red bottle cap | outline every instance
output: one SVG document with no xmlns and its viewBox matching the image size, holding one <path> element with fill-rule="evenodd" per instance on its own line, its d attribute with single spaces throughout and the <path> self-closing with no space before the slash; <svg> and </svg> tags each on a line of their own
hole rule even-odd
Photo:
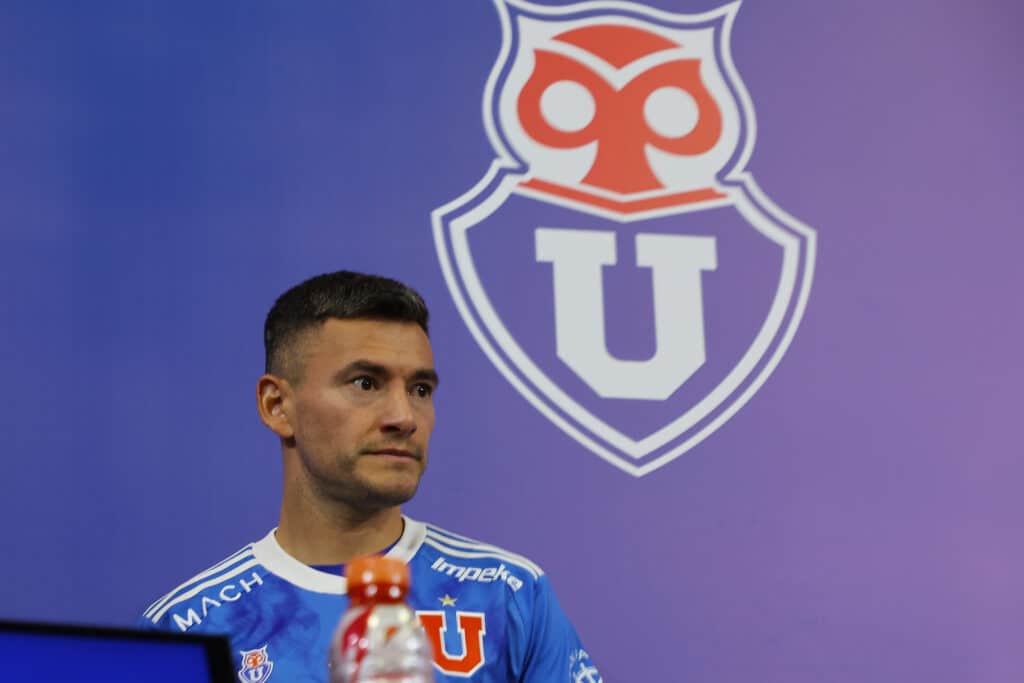
<svg viewBox="0 0 1024 683">
<path fill-rule="evenodd" d="M 409 571 L 407 565 L 399 559 L 383 556 L 368 556 L 355 559 L 346 565 L 346 575 L 349 597 L 354 602 L 399 602 L 403 600 L 409 588 Z"/>
</svg>

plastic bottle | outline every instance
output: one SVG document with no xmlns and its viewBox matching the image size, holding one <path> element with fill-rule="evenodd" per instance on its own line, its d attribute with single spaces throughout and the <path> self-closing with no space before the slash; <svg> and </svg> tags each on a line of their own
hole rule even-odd
<svg viewBox="0 0 1024 683">
<path fill-rule="evenodd" d="M 329 683 L 434 683 L 432 647 L 414 612 L 405 601 L 409 586 L 409 569 L 401 560 L 379 556 L 355 559 L 346 567 L 347 589 L 351 605 L 343 614 L 332 639 L 329 657 Z"/>
</svg>

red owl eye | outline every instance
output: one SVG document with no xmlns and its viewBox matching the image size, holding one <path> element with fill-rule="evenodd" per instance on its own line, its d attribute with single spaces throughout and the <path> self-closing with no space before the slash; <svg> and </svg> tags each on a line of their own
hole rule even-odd
<svg viewBox="0 0 1024 683">
<path fill-rule="evenodd" d="M 648 95 L 644 102 L 643 108 L 644 120 L 653 132 L 665 138 L 673 139 L 682 138 L 694 130 L 699 122 L 700 114 L 699 106 L 695 99 L 684 89 L 672 86 L 665 86 L 656 89 Z"/>
<path fill-rule="evenodd" d="M 593 120 L 596 110 L 595 98 L 586 87 L 576 81 L 560 80 L 549 85 L 543 92 L 540 98 L 540 110 L 547 123 L 557 130 L 572 133 L 585 129 Z"/>
</svg>

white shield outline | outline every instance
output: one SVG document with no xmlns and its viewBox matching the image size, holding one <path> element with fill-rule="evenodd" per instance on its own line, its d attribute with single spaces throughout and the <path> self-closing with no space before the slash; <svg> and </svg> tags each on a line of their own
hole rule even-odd
<svg viewBox="0 0 1024 683">
<path fill-rule="evenodd" d="M 816 246 L 815 231 L 778 207 L 762 193 L 751 175 L 744 170 L 753 148 L 756 129 L 752 103 L 734 67 L 729 50 L 729 35 L 739 2 L 697 15 L 674 14 L 632 3 L 613 1 L 588 2 L 562 7 L 544 7 L 518 0 L 494 0 L 502 23 L 503 45 L 484 91 L 484 118 L 488 136 L 499 155 L 479 182 L 466 193 L 432 212 L 433 233 L 444 277 L 460 314 L 481 348 L 501 373 L 534 407 L 582 445 L 626 473 L 639 477 L 654 471 L 697 445 L 729 420 L 765 382 L 788 348 L 802 317 L 810 293 Z M 773 302 L 757 335 L 742 358 L 711 392 L 677 419 L 639 441 L 622 434 L 567 395 L 534 364 L 505 327 L 484 291 L 468 246 L 467 232 L 497 210 L 514 191 L 623 222 L 732 205 L 753 228 L 782 248 L 783 264 Z M 626 216 L 531 192 L 517 186 L 530 175 L 526 166 L 509 148 L 495 123 L 493 108 L 497 90 L 510 59 L 515 37 L 509 10 L 538 16 L 571 17 L 598 14 L 686 27 L 716 23 L 716 57 L 740 108 L 745 140 L 719 177 L 716 189 L 726 195 L 724 200 L 652 211 Z"/>
</svg>

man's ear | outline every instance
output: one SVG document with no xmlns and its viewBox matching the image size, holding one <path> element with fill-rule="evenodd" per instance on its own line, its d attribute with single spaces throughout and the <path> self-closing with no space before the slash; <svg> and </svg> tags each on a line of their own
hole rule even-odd
<svg viewBox="0 0 1024 683">
<path fill-rule="evenodd" d="M 294 430 L 288 415 L 290 404 L 291 388 L 286 379 L 270 374 L 265 374 L 259 378 L 257 385 L 257 406 L 260 419 L 269 429 L 283 439 L 291 439 L 294 435 Z"/>
</svg>

